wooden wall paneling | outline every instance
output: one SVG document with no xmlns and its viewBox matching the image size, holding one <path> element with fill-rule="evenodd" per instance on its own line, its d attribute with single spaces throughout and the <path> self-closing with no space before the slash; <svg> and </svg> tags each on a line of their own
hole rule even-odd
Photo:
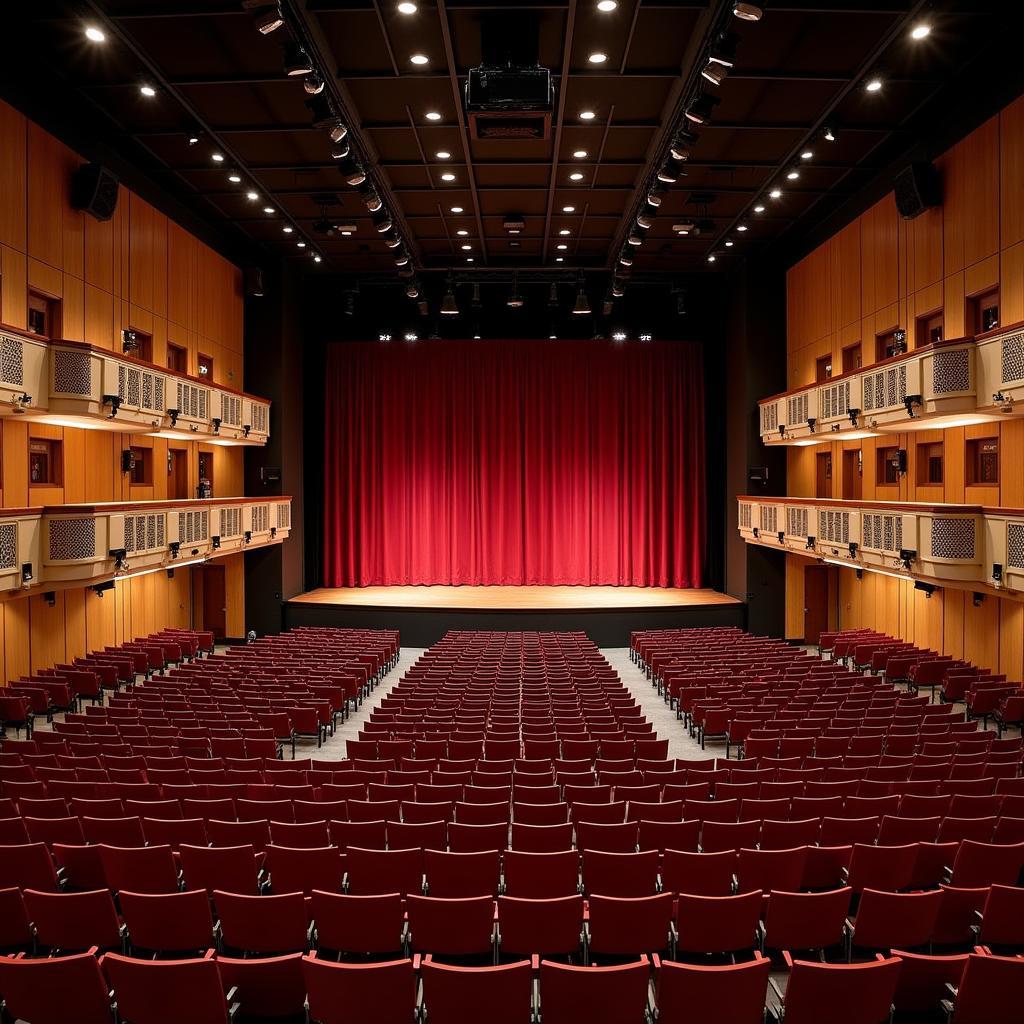
<svg viewBox="0 0 1024 1024">
<path fill-rule="evenodd" d="M 24 507 L 29 505 L 28 448 L 28 423 L 23 420 L 7 416 L 0 423 L 3 434 L 2 454 L 3 466 L 3 492 L 5 507 Z"/>
<path fill-rule="evenodd" d="M 11 326 L 23 329 L 27 329 L 27 306 L 28 274 L 27 259 L 24 253 L 5 245 L 0 252 L 0 319 Z"/>
<path fill-rule="evenodd" d="M 980 604 L 975 605 L 972 594 L 965 592 L 964 607 L 964 658 L 981 667 L 993 669 L 999 664 L 999 642 L 1000 638 L 999 617 L 1000 606 L 1005 602 L 987 597 L 983 598 Z"/>
<path fill-rule="evenodd" d="M 969 265 L 965 268 L 964 279 L 964 292 L 967 297 L 974 297 L 989 291 L 998 286 L 999 282 L 1000 259 L 998 254 L 993 254 Z"/>
<path fill-rule="evenodd" d="M 968 336 L 972 333 L 966 322 L 965 279 L 964 271 L 960 270 L 946 277 L 944 282 L 943 299 L 944 333 L 946 337 L 953 338 Z"/>
<path fill-rule="evenodd" d="M 33 123 L 29 123 L 27 155 L 27 253 L 57 269 L 63 266 L 63 230 L 60 197 L 66 192 L 68 184 L 64 176 L 65 167 L 62 158 L 62 146 L 55 138 Z"/>
<path fill-rule="evenodd" d="M 1015 323 L 1024 320 L 1024 242 L 1019 242 L 1003 250 L 1000 259 L 1000 318 L 1003 323 Z"/>
<path fill-rule="evenodd" d="M 226 605 L 227 609 L 226 626 L 227 636 L 244 637 L 246 633 L 244 586 L 244 554 L 235 554 L 224 559 L 225 573 Z"/>
<path fill-rule="evenodd" d="M 1011 507 L 1024 507 L 1024 472 L 1020 471 L 1024 464 L 1024 420 L 1010 420 L 999 425 L 999 504 Z"/>
<path fill-rule="evenodd" d="M 31 667 L 32 672 L 65 662 L 66 658 L 64 610 L 64 591 L 55 591 L 52 607 L 40 594 L 26 599 L 29 606 Z"/>
<path fill-rule="evenodd" d="M 944 442 L 943 430 L 928 430 L 907 432 L 908 471 L 906 476 L 907 484 L 907 496 L 909 501 L 936 502 L 944 501 L 944 483 L 934 484 L 920 483 L 923 477 L 927 481 L 926 470 L 921 464 L 922 460 L 921 455 L 922 446 Z M 943 444 L 944 475 L 950 456 L 947 446 Z"/>
<path fill-rule="evenodd" d="M 1001 111 L 999 135 L 1000 163 L 999 167 L 1000 201 L 1000 243 L 1003 248 L 1024 241 L 1024 97 L 1020 97 Z"/>
<path fill-rule="evenodd" d="M 1000 505 L 1000 485 L 966 485 L 966 450 L 968 441 L 992 437 L 1000 438 L 1001 427 L 1010 425 L 995 423 L 972 424 L 963 428 L 963 442 L 954 454 L 963 464 L 961 471 L 965 481 L 964 492 L 964 500 L 970 504 L 993 505 Z M 1000 443 L 1000 469 L 1011 464 L 1004 462 L 1002 447 Z M 1011 470 L 1011 475 L 1022 475 Z"/>
<path fill-rule="evenodd" d="M 115 599 L 116 589 L 101 596 L 90 588 L 86 588 L 84 594 L 87 646 L 89 650 L 100 650 L 109 645 L 114 645 L 117 641 L 117 633 L 115 624 L 116 614 L 116 603 Z"/>
<path fill-rule="evenodd" d="M 1007 600 L 1001 600 L 997 602 L 999 606 L 999 659 L 997 671 L 1006 674 L 1008 680 L 1020 682 L 1024 677 L 1024 603 Z"/>
<path fill-rule="evenodd" d="M 115 271 L 114 246 L 115 220 L 99 221 L 87 215 L 84 219 L 84 278 L 87 283 L 109 294 L 113 294 L 114 289 Z"/>
<path fill-rule="evenodd" d="M 62 286 L 61 334 L 64 339 L 80 341 L 85 341 L 85 318 L 84 281 L 80 278 L 64 272 Z"/>
<path fill-rule="evenodd" d="M 0 103 L 0 184 L 0 243 L 10 246 L 23 253 L 27 246 L 27 142 L 28 122 L 22 114 L 6 104 Z"/>
<path fill-rule="evenodd" d="M 84 340 L 89 343 L 108 350 L 114 350 L 114 298 L 112 294 L 90 284 L 85 284 L 84 323 Z"/>
<path fill-rule="evenodd" d="M 943 224 L 943 250 L 944 276 L 948 277 L 964 268 L 964 246 L 967 180 L 968 170 L 963 145 L 956 145 L 935 161 L 940 174 L 942 194 Z"/>
<path fill-rule="evenodd" d="M 908 583 L 905 587 L 912 602 L 915 626 L 914 635 L 914 643 L 924 648 L 941 651 L 943 647 L 944 633 L 944 615 L 947 590 L 936 590 L 930 599 L 923 593 L 914 589 L 912 584 Z"/>
<path fill-rule="evenodd" d="M 999 252 L 999 210 L 1000 190 L 999 117 L 991 118 L 964 139 L 959 145 L 964 148 L 967 180 L 965 195 L 964 266 L 968 267 Z"/>
<path fill-rule="evenodd" d="M 941 206 L 927 210 L 913 220 L 906 223 L 908 242 L 908 262 L 912 260 L 912 273 L 907 275 L 910 291 L 918 291 L 943 281 L 943 212 Z"/>
<path fill-rule="evenodd" d="M 3 604 L 5 681 L 9 682 L 31 673 L 30 647 L 29 601 L 25 599 L 7 601 Z"/>
<path fill-rule="evenodd" d="M 955 658 L 964 658 L 964 616 L 965 592 L 957 590 L 948 590 L 945 595 L 944 606 L 943 641 L 943 652 Z"/>
<path fill-rule="evenodd" d="M 786 603 L 786 638 L 803 641 L 804 636 L 804 602 L 805 598 L 804 579 L 804 571 L 810 560 L 801 556 L 786 553 L 786 578 L 790 584 L 787 588 Z"/>
<path fill-rule="evenodd" d="M 944 451 L 945 501 L 949 503 L 963 503 L 966 499 L 965 458 L 965 427 L 955 427 L 944 430 Z"/>
<path fill-rule="evenodd" d="M 87 640 L 86 605 L 86 591 L 83 587 L 64 591 L 64 620 L 65 652 L 67 660 L 86 655 L 89 651 Z"/>
</svg>

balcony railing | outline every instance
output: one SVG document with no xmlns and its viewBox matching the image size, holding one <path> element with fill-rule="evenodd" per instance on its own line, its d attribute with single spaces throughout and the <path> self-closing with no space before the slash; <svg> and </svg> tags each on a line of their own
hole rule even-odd
<svg viewBox="0 0 1024 1024">
<path fill-rule="evenodd" d="M 243 550 L 279 543 L 289 536 L 291 525 L 291 497 L 251 498 L 239 497 L 52 506 L 0 510 L 0 594 L 26 590 L 51 590 L 98 583 L 109 579 L 193 564 Z"/>
<path fill-rule="evenodd" d="M 761 440 L 768 445 L 808 446 L 838 440 L 853 440 L 887 433 L 960 426 L 1024 416 L 1024 323 L 970 338 L 948 341 L 919 348 L 856 370 L 765 399 L 758 404 Z"/>
<path fill-rule="evenodd" d="M 227 445 L 264 445 L 269 437 L 269 401 L 199 378 L 195 378 L 82 342 L 50 340 L 3 326 L 0 330 L 0 415 L 20 415 L 63 426 L 120 431 Z"/>
<path fill-rule="evenodd" d="M 738 498 L 738 529 L 747 542 L 822 559 L 847 567 L 884 572 L 909 579 L 931 580 L 945 585 L 1024 591 L 1024 510 L 970 505 L 946 505 L 745 496 Z"/>
</svg>

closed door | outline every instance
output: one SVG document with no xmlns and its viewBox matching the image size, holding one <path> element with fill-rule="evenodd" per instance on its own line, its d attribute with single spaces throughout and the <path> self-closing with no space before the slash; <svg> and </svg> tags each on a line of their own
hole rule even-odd
<svg viewBox="0 0 1024 1024">
<path fill-rule="evenodd" d="M 828 605 L 829 569 L 824 566 L 815 565 L 804 567 L 804 643 L 809 644 L 817 644 L 821 633 L 828 629 Z"/>
<path fill-rule="evenodd" d="M 190 497 L 188 477 L 188 450 L 171 448 L 168 453 L 169 466 L 168 496 L 172 499 L 184 499 Z"/>
<path fill-rule="evenodd" d="M 223 566 L 212 565 L 202 568 L 203 628 L 213 633 L 215 638 L 222 639 L 226 634 L 226 598 L 225 571 Z"/>
</svg>

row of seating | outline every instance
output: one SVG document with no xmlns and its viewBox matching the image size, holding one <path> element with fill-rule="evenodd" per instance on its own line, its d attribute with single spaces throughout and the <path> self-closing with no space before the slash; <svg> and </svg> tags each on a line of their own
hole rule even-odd
<svg viewBox="0 0 1024 1024">
<path fill-rule="evenodd" d="M 645 956 L 630 963 L 602 967 L 578 966 L 533 959 L 498 966 L 468 967 L 439 963 L 429 956 L 368 965 L 336 963 L 304 954 L 249 961 L 214 954 L 178 961 L 141 960 L 110 953 L 97 958 L 93 952 L 45 960 L 0 959 L 0 994 L 12 1016 L 40 1022 L 75 1020 L 87 1024 L 111 1024 L 114 1000 L 120 1018 L 136 1024 L 225 1024 L 229 1020 L 307 1019 L 322 1024 L 349 1024 L 353 1021 L 400 1024 L 425 1016 L 434 1024 L 460 1024 L 483 1019 L 496 1024 L 529 1024 L 541 1017 L 546 1024 L 640 1024 L 655 1015 L 662 1024 L 681 1024 L 696 1020 L 712 1024 L 762 1024 L 766 1005 L 789 1024 L 817 1024 L 823 1017 L 844 1024 L 880 1024 L 897 1012 L 946 1011 L 951 1024 L 1012 1020 L 1019 1007 L 1019 993 L 1024 981 L 1024 959 L 994 956 L 982 948 L 960 957 L 920 957 L 905 951 L 861 965 L 832 965 L 786 957 L 785 991 L 770 975 L 771 961 L 759 956 L 746 963 L 720 966 L 689 965 Z"/>
</svg>

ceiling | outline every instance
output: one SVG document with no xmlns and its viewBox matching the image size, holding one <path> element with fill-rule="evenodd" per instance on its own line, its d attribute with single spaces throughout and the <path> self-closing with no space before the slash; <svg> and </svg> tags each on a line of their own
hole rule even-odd
<svg viewBox="0 0 1024 1024">
<path fill-rule="evenodd" d="M 28 37 L 7 32 L 8 45 L 31 49 L 34 63 L 48 66 L 115 148 L 209 221 L 257 246 L 306 259 L 318 253 L 326 270 L 395 274 L 394 255 L 375 228 L 362 196 L 342 180 L 325 127 L 313 128 L 301 79 L 283 74 L 282 43 L 297 38 L 321 70 L 354 152 L 362 158 L 416 270 L 510 268 L 527 271 L 614 268 L 646 195 L 697 88 L 720 98 L 709 124 L 701 125 L 679 181 L 669 187 L 635 259 L 633 273 L 659 274 L 722 269 L 743 254 L 804 228 L 856 192 L 906 146 L 949 84 L 999 36 L 999 7 L 966 0 L 926 5 L 905 0 L 784 0 L 766 5 L 760 22 L 741 21 L 722 0 L 622 0 L 608 13 L 593 0 L 419 0 L 414 14 L 400 14 L 396 0 L 282 0 L 286 25 L 264 37 L 239 0 L 34 0 L 20 11 Z M 481 21 L 497 13 L 515 14 L 525 27 L 535 18 L 538 61 L 554 73 L 554 117 L 549 139 L 536 141 L 473 140 L 462 102 L 468 70 L 482 62 Z M 717 88 L 701 78 L 709 47 L 724 29 L 737 34 L 735 66 Z M 331 223 L 354 225 L 351 236 L 317 230 L 324 213 Z M 701 234 L 679 235 L 672 226 L 706 217 Z M 515 237 L 502 226 L 511 214 L 522 218 L 526 228 Z M 98 44 L 83 37 L 87 24 L 101 28 L 107 39 Z M 932 31 L 916 41 L 910 30 L 924 22 Z M 864 87 L 876 75 L 882 84 L 875 93 Z"/>
</svg>

